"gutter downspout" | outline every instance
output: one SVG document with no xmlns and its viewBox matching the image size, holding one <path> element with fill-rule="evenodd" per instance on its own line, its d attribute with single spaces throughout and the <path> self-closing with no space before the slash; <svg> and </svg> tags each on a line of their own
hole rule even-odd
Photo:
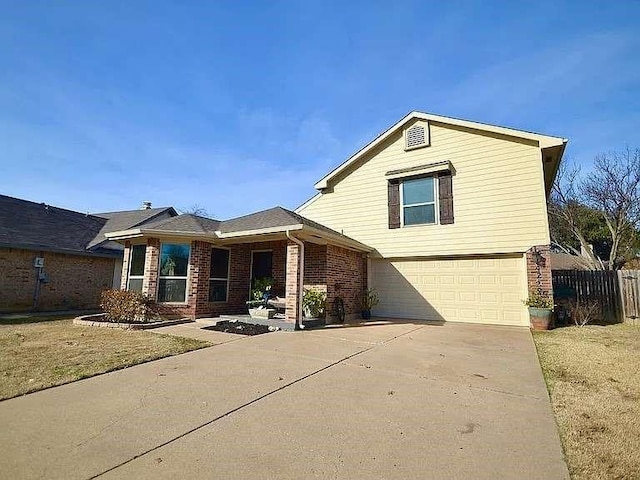
<svg viewBox="0 0 640 480">
<path fill-rule="evenodd" d="M 298 275 L 298 310 L 296 318 L 295 327 L 296 330 L 305 328 L 302 321 L 303 315 L 303 292 L 304 270 L 304 242 L 291 235 L 289 230 L 286 230 L 286 234 L 287 238 L 299 246 Z"/>
</svg>

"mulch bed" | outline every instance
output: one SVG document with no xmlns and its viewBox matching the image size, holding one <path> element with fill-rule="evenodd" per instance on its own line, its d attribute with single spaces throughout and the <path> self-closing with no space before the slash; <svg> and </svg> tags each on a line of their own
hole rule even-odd
<svg viewBox="0 0 640 480">
<path fill-rule="evenodd" d="M 268 333 L 276 330 L 276 328 L 265 325 L 253 324 L 237 321 L 219 321 L 214 325 L 202 328 L 205 330 L 213 330 L 228 333 L 232 333 L 246 335 L 256 335 Z"/>
</svg>

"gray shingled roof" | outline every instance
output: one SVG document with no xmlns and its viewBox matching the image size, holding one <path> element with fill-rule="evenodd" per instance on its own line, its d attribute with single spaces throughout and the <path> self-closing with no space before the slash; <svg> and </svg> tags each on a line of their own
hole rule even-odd
<svg viewBox="0 0 640 480">
<path fill-rule="evenodd" d="M 172 218 L 146 224 L 145 229 L 168 232 L 211 233 L 218 231 L 228 233 L 248 231 L 302 224 L 329 233 L 341 235 L 342 234 L 320 224 L 310 220 L 294 212 L 278 206 L 270 209 L 223 221 L 214 220 L 190 214 L 183 214 Z"/>
<path fill-rule="evenodd" d="M 316 222 L 314 222 L 296 213 L 279 206 L 273 208 L 221 222 L 219 230 L 223 233 L 227 233 L 278 227 L 301 224 L 331 233 L 339 233 Z"/>
<path fill-rule="evenodd" d="M 104 243 L 100 246 L 119 250 L 124 248 L 116 242 L 108 241 L 104 235 L 105 233 L 109 232 L 125 230 L 138 226 L 146 222 L 150 222 L 156 217 L 166 213 L 173 216 L 178 215 L 172 207 L 161 207 L 159 208 L 153 208 L 127 211 L 107 212 L 92 214 L 94 216 L 106 219 L 108 220 L 103 227 L 93 240 L 88 244 L 87 248 L 93 248 Z"/>
<path fill-rule="evenodd" d="M 120 255 L 124 246 L 115 242 L 105 240 L 104 232 L 130 229 L 166 212 L 171 215 L 177 215 L 172 207 L 94 214 L 86 214 L 30 201 L 0 195 L 0 245 L 7 247 L 49 250 L 72 253 L 112 255 Z"/>
<path fill-rule="evenodd" d="M 108 220 L 90 215 L 6 196 L 0 194 L 0 244 L 20 248 L 67 251 L 76 253 L 81 252 L 86 253 L 87 246 L 96 236 Z"/>
<path fill-rule="evenodd" d="M 155 222 L 151 222 L 145 225 L 145 229 L 170 232 L 208 233 L 214 233 L 218 228 L 220 222 L 216 220 L 203 217 L 192 214 L 183 214 L 172 218 L 162 220 Z"/>
</svg>

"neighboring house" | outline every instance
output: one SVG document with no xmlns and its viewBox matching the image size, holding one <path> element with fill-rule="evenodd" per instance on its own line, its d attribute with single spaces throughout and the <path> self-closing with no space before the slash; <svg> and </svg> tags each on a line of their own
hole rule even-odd
<svg viewBox="0 0 640 480">
<path fill-rule="evenodd" d="M 100 213 L 91 215 L 0 195 L 0 299 L 0 312 L 40 310 L 90 309 L 98 307 L 100 292 L 104 289 L 119 286 L 122 266 L 123 246 L 108 240 L 104 235 L 105 231 L 128 228 L 177 215 L 173 208 L 148 208 L 131 211 Z"/>
<path fill-rule="evenodd" d="M 296 210 L 301 215 L 341 232 L 375 249 L 368 259 L 368 285 L 376 289 L 380 298 L 375 314 L 390 317 L 516 325 L 529 325 L 528 313 L 523 303 L 531 290 L 551 291 L 550 242 L 546 204 L 567 140 L 560 138 L 413 111 L 319 181 L 315 186 L 319 193 Z"/>
<path fill-rule="evenodd" d="M 523 301 L 532 290 L 552 294 L 546 202 L 566 144 L 566 139 L 428 114 L 413 111 L 315 184 L 319 193 L 294 212 L 279 207 L 223 222 L 186 214 L 139 227 L 108 232 L 106 237 L 125 244 L 122 289 L 140 290 L 158 301 L 166 313 L 196 317 L 245 312 L 252 280 L 272 276 L 275 294 L 286 295 L 286 321 L 299 324 L 302 317 L 301 300 L 305 288 L 325 290 L 330 321 L 334 297 L 343 297 L 348 318 L 359 315 L 363 290 L 368 286 L 376 289 L 381 303 L 373 310 L 376 316 L 528 326 L 529 321 Z"/>
</svg>

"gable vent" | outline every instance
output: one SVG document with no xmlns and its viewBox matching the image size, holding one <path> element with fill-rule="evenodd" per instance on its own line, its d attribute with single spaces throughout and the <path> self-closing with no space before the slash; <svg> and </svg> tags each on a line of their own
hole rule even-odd
<svg viewBox="0 0 640 480">
<path fill-rule="evenodd" d="M 428 133 L 425 125 L 417 124 L 406 130 L 405 135 L 405 141 L 406 149 L 411 149 L 426 146 L 428 145 Z"/>
</svg>

